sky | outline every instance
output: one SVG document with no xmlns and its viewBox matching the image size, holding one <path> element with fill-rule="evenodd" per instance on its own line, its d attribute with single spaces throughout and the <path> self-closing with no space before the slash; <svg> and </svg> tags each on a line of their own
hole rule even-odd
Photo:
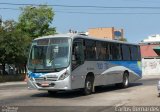
<svg viewBox="0 0 160 112">
<path fill-rule="evenodd" d="M 20 10 L 13 10 L 15 9 L 19 9 L 19 7 L 23 7 L 24 6 L 15 5 L 11 5 L 1 4 L 1 3 L 34 4 L 44 4 L 53 5 L 52 7 L 55 12 L 54 20 L 53 21 L 51 25 L 55 27 L 56 27 L 58 33 L 66 33 L 71 29 L 76 30 L 80 32 L 84 32 L 88 30 L 88 28 L 105 27 L 114 27 L 118 29 L 123 28 L 124 30 L 124 35 L 127 40 L 132 43 L 138 43 L 149 36 L 150 35 L 156 34 L 160 34 L 160 0 L 22 0 L 0 0 L 0 16 L 2 16 L 3 21 L 10 19 L 15 19 L 13 20 L 18 21 L 18 18 L 21 12 Z M 55 6 L 55 5 L 76 6 L 95 6 L 97 7 L 69 7 Z M 105 8 L 96 8 L 100 6 Z M 3 9 L 5 8 L 13 8 L 11 9 Z M 122 8 L 117 8 L 119 7 L 124 7 Z M 151 8 L 146 8 L 146 7 L 150 7 Z"/>
</svg>

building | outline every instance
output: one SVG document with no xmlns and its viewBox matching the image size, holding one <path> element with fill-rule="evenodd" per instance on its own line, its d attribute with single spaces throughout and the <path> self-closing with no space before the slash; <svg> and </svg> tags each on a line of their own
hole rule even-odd
<svg viewBox="0 0 160 112">
<path fill-rule="evenodd" d="M 149 43 L 160 42 L 160 35 L 158 34 L 154 35 L 148 36 L 148 38 L 143 40 L 142 42 L 145 43 Z"/>
<path fill-rule="evenodd" d="M 160 57 L 160 35 L 151 35 L 153 36 L 149 36 L 146 40 L 145 38 L 140 44 L 141 48 L 141 56 L 144 58 L 150 58 L 148 57 L 153 58 Z"/>
<path fill-rule="evenodd" d="M 94 37 L 101 38 L 105 38 L 113 40 L 117 40 L 121 38 L 124 38 L 124 33 L 123 29 L 115 29 L 114 27 L 106 28 L 108 27 L 104 27 L 102 28 L 92 28 L 88 29 L 88 35 Z"/>
<path fill-rule="evenodd" d="M 151 35 L 153 36 L 149 36 L 146 40 L 145 38 L 140 44 L 141 51 L 142 61 L 142 74 L 145 75 L 160 75 L 160 35 Z"/>
<path fill-rule="evenodd" d="M 150 58 L 148 57 L 153 58 L 155 58 L 160 56 L 160 52 L 159 54 L 160 48 L 159 49 L 160 43 L 142 43 L 140 44 L 141 50 L 141 57 L 146 58 Z"/>
</svg>

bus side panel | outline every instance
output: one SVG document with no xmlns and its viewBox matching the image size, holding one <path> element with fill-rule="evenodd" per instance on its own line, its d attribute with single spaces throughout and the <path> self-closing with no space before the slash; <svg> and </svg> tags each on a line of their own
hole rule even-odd
<svg viewBox="0 0 160 112">
<path fill-rule="evenodd" d="M 81 65 L 74 70 L 73 69 L 72 74 L 71 85 L 72 89 L 83 88 L 84 88 L 86 75 L 89 73 L 93 73 L 95 78 L 94 81 L 94 85 L 96 86 L 100 85 L 104 85 L 116 83 L 122 82 L 122 80 L 124 69 L 120 68 L 118 70 L 116 66 L 108 62 L 104 61 L 84 61 L 86 62 L 82 65 Z"/>
<path fill-rule="evenodd" d="M 113 84 L 117 83 L 121 83 L 123 78 L 123 75 L 124 71 L 128 71 L 129 73 L 129 78 L 130 82 L 132 82 L 141 78 L 141 71 L 139 62 L 135 61 L 84 61 L 86 62 L 82 65 L 81 65 L 74 70 L 73 69 L 72 74 L 71 85 L 72 89 L 83 88 L 84 88 L 85 80 L 87 74 L 91 72 L 92 73 L 93 73 L 95 77 L 94 84 L 95 86 L 102 85 Z"/>
<path fill-rule="evenodd" d="M 99 72 L 96 74 L 100 75 L 96 78 L 95 83 L 96 86 L 100 85 L 104 85 L 116 83 L 121 82 L 122 76 L 123 69 L 122 71 L 122 69 L 118 69 L 114 67 L 116 66 L 111 63 L 109 62 L 111 61 L 99 61 L 96 63 L 97 67 L 96 70 Z M 103 80 L 103 84 L 102 82 Z"/>
<path fill-rule="evenodd" d="M 86 71 L 84 65 L 85 64 L 81 65 L 74 70 L 72 71 L 71 76 L 71 87 L 72 89 L 83 88 L 84 86 L 86 74 Z"/>
<path fill-rule="evenodd" d="M 72 89 L 80 88 L 84 88 L 86 75 L 89 73 L 93 73 L 95 78 L 94 83 L 96 85 L 104 85 L 105 83 L 105 75 L 103 74 L 104 75 L 100 74 L 104 71 L 100 69 L 98 69 L 97 65 L 97 61 L 85 61 L 85 63 L 81 65 L 74 70 L 72 72 L 72 81 L 71 83 Z"/>
<path fill-rule="evenodd" d="M 126 71 L 130 72 L 129 73 L 129 81 L 132 82 L 133 82 L 141 78 L 142 78 L 142 77 L 141 62 L 139 61 L 111 61 L 111 63 L 115 65 L 116 66 L 117 66 L 116 70 L 118 70 L 118 69 L 123 71 L 122 73 L 122 77 L 125 70 Z"/>
</svg>

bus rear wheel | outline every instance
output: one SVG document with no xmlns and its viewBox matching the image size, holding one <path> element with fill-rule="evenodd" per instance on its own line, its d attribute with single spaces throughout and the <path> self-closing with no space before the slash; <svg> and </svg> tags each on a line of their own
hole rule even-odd
<svg viewBox="0 0 160 112">
<path fill-rule="evenodd" d="M 123 88 L 127 88 L 129 85 L 129 73 L 128 72 L 124 72 L 122 82 L 123 83 L 119 83 L 115 85 L 118 87 Z"/>
<path fill-rule="evenodd" d="M 123 88 L 127 88 L 129 85 L 129 75 L 126 71 L 123 75 L 123 80 L 122 84 L 121 84 Z"/>
<path fill-rule="evenodd" d="M 90 76 L 87 76 L 85 81 L 84 94 L 87 95 L 91 94 L 93 89 L 93 82 L 94 78 Z"/>
</svg>

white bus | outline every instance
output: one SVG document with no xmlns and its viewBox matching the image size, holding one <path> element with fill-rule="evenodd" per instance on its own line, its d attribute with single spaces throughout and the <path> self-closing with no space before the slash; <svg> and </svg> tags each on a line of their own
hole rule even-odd
<svg viewBox="0 0 160 112">
<path fill-rule="evenodd" d="M 103 85 L 112 84 L 116 84 L 122 87 L 128 87 L 129 83 L 141 78 L 142 77 L 141 72 L 141 62 L 140 49 L 139 45 L 123 42 L 111 40 L 95 38 L 90 37 L 82 35 L 68 34 L 58 35 L 46 36 L 34 39 L 32 43 L 29 57 L 27 66 L 28 72 L 28 87 L 40 90 L 47 90 L 50 94 L 62 90 L 69 90 L 78 89 L 82 88 L 84 93 L 87 95 L 92 93 L 94 91 L 94 87 Z"/>
</svg>

